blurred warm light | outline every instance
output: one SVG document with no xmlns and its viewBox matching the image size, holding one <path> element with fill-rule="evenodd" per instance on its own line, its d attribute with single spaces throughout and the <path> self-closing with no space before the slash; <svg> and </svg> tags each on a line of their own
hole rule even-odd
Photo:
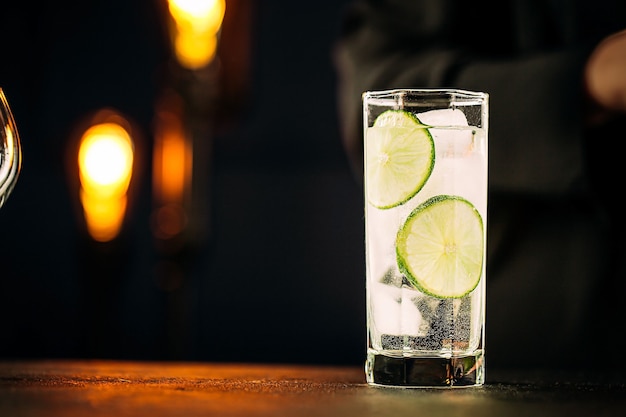
<svg viewBox="0 0 626 417">
<path fill-rule="evenodd" d="M 14 142 L 13 131 L 10 125 L 6 125 L 5 130 L 6 143 L 7 143 L 6 149 L 10 150 L 14 149 Z"/>
<path fill-rule="evenodd" d="M 107 242 L 112 240 L 118 235 L 122 225 L 127 203 L 126 195 L 113 199 L 101 198 L 95 197 L 81 190 L 80 197 L 84 211 L 85 219 L 90 236 L 95 240 L 99 242 Z"/>
<path fill-rule="evenodd" d="M 157 237 L 165 239 L 173 237 L 181 233 L 186 225 L 186 218 L 184 209 L 186 193 L 190 189 L 192 169 L 192 152 L 190 144 L 187 138 L 182 118 L 182 103 L 177 95 L 171 93 L 164 96 L 157 106 L 153 155 L 153 189 L 158 208 L 155 214 L 155 233 Z"/>
<path fill-rule="evenodd" d="M 133 156 L 133 142 L 127 130 L 117 123 L 100 123 L 92 126 L 85 131 L 81 138 L 78 156 L 79 176 L 81 185 L 80 198 L 83 208 L 88 231 L 94 240 L 104 242 L 114 239 L 119 233 L 126 210 L 127 200 L 126 193 L 132 176 Z"/>
<path fill-rule="evenodd" d="M 155 191 L 161 201 L 182 203 L 184 190 L 190 178 L 191 168 L 191 150 L 185 139 L 184 133 L 180 121 L 173 114 L 163 112 L 159 114 L 160 128 L 157 137 L 155 138 L 154 155 L 154 169 Z"/>
<path fill-rule="evenodd" d="M 225 0 L 168 0 L 169 11 L 174 24 L 172 28 L 173 42 L 176 58 L 183 67 L 194 70 L 204 67 L 214 60 L 216 53 L 218 36 L 225 12 Z"/>
<path fill-rule="evenodd" d="M 17 157 L 15 153 L 13 130 L 9 124 L 5 128 L 6 145 L 5 150 L 5 154 L 1 157 L 7 158 L 6 163 L 0 164 L 0 181 L 4 181 L 4 179 L 9 177 L 9 172 L 14 168 L 13 159 Z"/>
<path fill-rule="evenodd" d="M 197 34 L 186 32 L 180 32 L 176 35 L 175 44 L 175 50 L 177 58 L 180 64 L 189 69 L 198 69 L 206 66 L 213 60 L 216 54 L 217 44 L 217 36 L 209 34 Z"/>
</svg>

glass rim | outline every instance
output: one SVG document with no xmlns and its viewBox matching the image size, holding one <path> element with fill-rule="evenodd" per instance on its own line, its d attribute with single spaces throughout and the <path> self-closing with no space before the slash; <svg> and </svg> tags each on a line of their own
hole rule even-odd
<svg viewBox="0 0 626 417">
<path fill-rule="evenodd" d="M 414 100 L 433 98 L 445 98 L 453 101 L 457 100 L 462 101 L 477 101 L 485 102 L 489 99 L 489 94 L 485 92 L 454 88 L 393 88 L 395 89 L 373 90 L 369 90 L 362 93 L 363 102 L 370 99 L 377 100 L 402 100 L 409 99 Z"/>
</svg>

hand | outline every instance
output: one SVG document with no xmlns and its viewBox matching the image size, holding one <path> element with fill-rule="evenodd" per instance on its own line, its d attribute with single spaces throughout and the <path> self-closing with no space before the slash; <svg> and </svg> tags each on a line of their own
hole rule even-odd
<svg viewBox="0 0 626 417">
<path fill-rule="evenodd" d="M 585 86 L 590 97 L 600 112 L 595 115 L 619 112 L 626 113 L 626 29 L 608 37 L 598 44 L 590 56 L 585 69 Z"/>
</svg>

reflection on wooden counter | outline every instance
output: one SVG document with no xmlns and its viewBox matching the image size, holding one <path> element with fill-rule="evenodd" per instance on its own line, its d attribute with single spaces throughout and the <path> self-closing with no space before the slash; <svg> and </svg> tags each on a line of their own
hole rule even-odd
<svg viewBox="0 0 626 417">
<path fill-rule="evenodd" d="M 621 416 L 626 406 L 626 384 L 616 376 L 613 380 L 601 375 L 558 375 L 542 373 L 494 373 L 483 388 L 439 389 L 404 389 L 371 387 L 366 384 L 362 367 L 207 363 L 49 360 L 45 361 L 0 361 L 0 416 L 44 416 L 48 417 L 99 416 L 234 416 L 337 416 L 346 417 L 389 416 L 398 417 L 468 415 L 493 416 Z"/>
</svg>

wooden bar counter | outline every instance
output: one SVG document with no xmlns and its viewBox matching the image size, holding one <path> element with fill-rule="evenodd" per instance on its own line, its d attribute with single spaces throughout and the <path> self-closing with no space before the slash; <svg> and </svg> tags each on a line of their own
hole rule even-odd
<svg viewBox="0 0 626 417">
<path fill-rule="evenodd" d="M 401 389 L 370 387 L 365 383 L 363 369 L 358 367 L 246 364 L 116 361 L 94 360 L 45 360 L 11 361 L 0 361 L 0 417 L 26 417 L 35 416 L 58 417 L 98 416 L 117 417 L 131 416 L 146 417 L 177 416 L 183 417 L 204 416 L 300 416 L 341 417 L 468 416 L 626 416 L 626 384 L 617 376 L 572 374 L 501 372 L 488 373 L 487 384 L 480 388 L 438 389 Z"/>
</svg>

